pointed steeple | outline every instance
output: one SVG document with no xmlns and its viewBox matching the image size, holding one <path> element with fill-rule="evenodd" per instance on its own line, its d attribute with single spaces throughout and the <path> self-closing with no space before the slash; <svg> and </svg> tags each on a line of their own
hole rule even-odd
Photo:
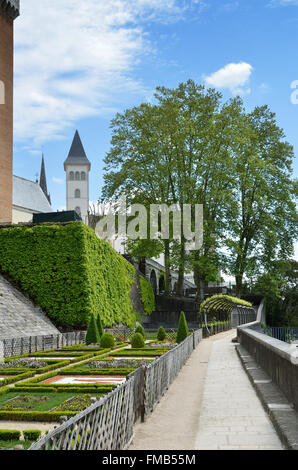
<svg viewBox="0 0 298 470">
<path fill-rule="evenodd" d="M 48 200 L 51 205 L 51 199 L 49 193 L 48 195 L 47 187 L 46 174 L 45 169 L 44 154 L 42 154 L 42 159 L 40 176 L 40 180 L 39 184 L 44 193 Z"/>
<path fill-rule="evenodd" d="M 69 164 L 88 164 L 90 170 L 91 165 L 86 155 L 80 136 L 77 130 L 76 130 L 72 144 L 67 158 L 65 162 L 64 163 L 64 167 Z"/>
</svg>

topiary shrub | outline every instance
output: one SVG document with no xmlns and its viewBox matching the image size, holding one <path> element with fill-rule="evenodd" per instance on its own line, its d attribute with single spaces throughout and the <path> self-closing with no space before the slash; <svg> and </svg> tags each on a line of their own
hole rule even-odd
<svg viewBox="0 0 298 470">
<path fill-rule="evenodd" d="M 165 331 L 164 327 L 161 326 L 158 331 L 157 335 L 157 339 L 160 341 L 162 341 L 166 339 L 167 337 L 166 331 Z"/>
<path fill-rule="evenodd" d="M 108 348 L 110 349 L 114 347 L 115 343 L 115 341 L 113 335 L 110 333 L 104 333 L 101 338 L 100 341 L 100 346 L 103 348 Z"/>
<path fill-rule="evenodd" d="M 100 315 L 98 315 L 96 321 L 99 335 L 100 339 L 104 333 L 104 330 Z"/>
<path fill-rule="evenodd" d="M 0 430 L 0 440 L 4 441 L 19 440 L 21 436 L 21 432 L 17 430 Z"/>
<path fill-rule="evenodd" d="M 132 336 L 131 345 L 131 346 L 133 349 L 144 348 L 145 344 L 144 338 L 141 333 L 136 333 Z"/>
<path fill-rule="evenodd" d="M 145 339 L 145 331 L 142 325 L 138 325 L 135 330 L 135 333 L 140 333 Z"/>
<path fill-rule="evenodd" d="M 185 340 L 189 334 L 189 331 L 187 323 L 184 312 L 182 310 L 180 316 L 179 321 L 178 328 L 177 332 L 176 341 L 178 344 Z"/>
<path fill-rule="evenodd" d="M 28 431 L 23 431 L 23 434 L 25 441 L 37 441 L 41 436 L 42 432 L 39 430 L 26 430 Z"/>
<path fill-rule="evenodd" d="M 99 344 L 100 342 L 100 338 L 96 321 L 94 316 L 92 313 L 86 336 L 86 343 L 87 345 L 92 344 Z"/>
</svg>

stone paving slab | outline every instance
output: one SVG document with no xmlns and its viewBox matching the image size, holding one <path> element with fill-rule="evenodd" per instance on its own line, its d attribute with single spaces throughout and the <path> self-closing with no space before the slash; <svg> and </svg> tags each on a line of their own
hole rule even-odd
<svg viewBox="0 0 298 470">
<path fill-rule="evenodd" d="M 227 332 L 205 339 L 200 343 L 176 379 L 151 415 L 147 417 L 145 423 L 138 423 L 135 427 L 135 435 L 130 450 L 279 450 L 283 447 L 268 416 L 262 406 L 242 367 L 239 359 L 235 350 L 235 345 L 231 341 L 236 332 Z"/>
<path fill-rule="evenodd" d="M 283 446 L 272 424 L 243 369 L 235 350 L 235 345 L 231 341 L 233 334 L 222 339 L 213 342 L 204 389 L 199 427 L 196 439 L 195 448 L 199 450 L 220 450 L 229 449 L 240 450 L 249 449 L 266 450 L 270 449 L 281 450 Z"/>
</svg>

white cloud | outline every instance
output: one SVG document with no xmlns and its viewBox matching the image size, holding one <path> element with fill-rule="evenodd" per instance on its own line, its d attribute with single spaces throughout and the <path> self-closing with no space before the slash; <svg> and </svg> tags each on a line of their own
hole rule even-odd
<svg viewBox="0 0 298 470">
<path fill-rule="evenodd" d="M 53 177 L 52 180 L 54 183 L 61 185 L 63 185 L 65 181 L 63 180 L 65 179 Z"/>
<path fill-rule="evenodd" d="M 191 8 L 199 11 L 203 4 L 203 0 L 83 0 L 68 0 L 64 3 L 59 0 L 22 0 L 22 13 L 15 23 L 15 40 L 16 44 L 15 63 L 15 139 L 21 141 L 30 138 L 38 145 L 43 141 L 62 138 L 65 129 L 79 119 L 113 111 L 128 96 L 146 94 L 147 91 L 141 82 L 132 77 L 132 72 L 145 53 L 153 53 L 145 28 L 146 22 L 159 21 L 163 23 L 180 20 L 186 11 Z"/>
<path fill-rule="evenodd" d="M 238 95 L 248 94 L 251 92 L 250 88 L 243 88 L 247 84 L 250 78 L 253 68 L 251 65 L 245 62 L 239 63 L 231 63 L 220 69 L 214 73 L 206 77 L 205 78 L 205 83 L 209 86 L 222 89 L 227 89 L 231 91 L 233 95 Z"/>
<path fill-rule="evenodd" d="M 271 0 L 271 3 L 270 1 L 269 6 L 275 7 L 280 6 L 297 6 L 298 4 L 298 0 Z"/>
</svg>

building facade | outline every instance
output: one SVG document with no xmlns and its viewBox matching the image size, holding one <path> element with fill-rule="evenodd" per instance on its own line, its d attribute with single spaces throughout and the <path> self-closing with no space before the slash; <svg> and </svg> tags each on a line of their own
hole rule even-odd
<svg viewBox="0 0 298 470">
<path fill-rule="evenodd" d="M 91 164 L 87 157 L 78 132 L 76 131 L 67 159 L 64 163 L 64 167 L 66 174 L 66 201 L 67 211 L 71 211 L 75 210 L 82 219 L 84 223 L 88 223 L 89 201 L 89 173 L 91 168 Z"/>
<path fill-rule="evenodd" d="M 12 223 L 12 217 L 13 171 L 13 65 L 14 29 L 13 22 L 19 15 L 19 0 L 0 0 L 0 94 L 1 92 L 0 101 L 0 223 Z"/>
</svg>

